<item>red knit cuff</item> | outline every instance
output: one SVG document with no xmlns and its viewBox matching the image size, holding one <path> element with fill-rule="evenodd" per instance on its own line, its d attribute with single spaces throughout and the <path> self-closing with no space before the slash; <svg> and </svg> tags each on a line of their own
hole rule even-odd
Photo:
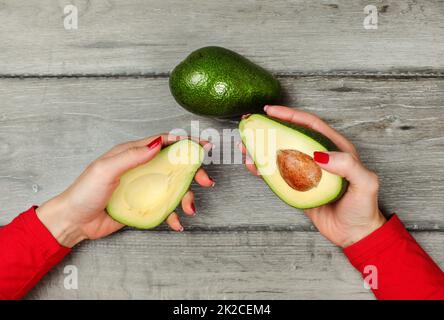
<svg viewBox="0 0 444 320">
<path fill-rule="evenodd" d="M 355 267 L 359 269 L 359 266 L 388 248 L 398 240 L 403 238 L 411 240 L 411 236 L 405 228 L 403 224 L 399 219 L 396 214 L 393 214 L 385 224 L 361 240 L 345 248 L 344 253 Z"/>
</svg>

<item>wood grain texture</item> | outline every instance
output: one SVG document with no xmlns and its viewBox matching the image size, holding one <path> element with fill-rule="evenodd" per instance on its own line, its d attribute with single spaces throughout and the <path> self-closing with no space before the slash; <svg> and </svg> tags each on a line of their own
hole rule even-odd
<svg viewBox="0 0 444 320">
<path fill-rule="evenodd" d="M 166 78 L 53 78 L 49 79 L 0 79 L 0 182 L 1 224 L 7 223 L 18 213 L 32 204 L 38 204 L 65 189 L 88 163 L 115 144 L 176 128 L 190 129 L 191 120 L 199 120 L 200 131 L 210 127 L 219 131 L 238 127 L 235 121 L 212 120 L 192 115 L 179 107 L 170 95 Z M 287 95 L 287 103 L 318 114 L 350 138 L 357 146 L 365 163 L 381 176 L 381 204 L 386 212 L 396 211 L 410 229 L 443 230 L 444 183 L 442 179 L 444 172 L 444 79 L 415 79 L 411 80 L 367 78 L 284 77 L 280 79 Z M 217 182 L 215 189 L 204 190 L 195 186 L 198 215 L 192 219 L 185 218 L 185 227 L 191 230 L 310 230 L 311 225 L 302 213 L 286 205 L 276 197 L 260 179 L 249 175 L 242 165 L 217 164 L 206 167 Z M 222 145 L 230 147 L 227 139 Z"/>
<path fill-rule="evenodd" d="M 201 232 L 188 233 L 124 231 L 103 240 L 82 244 L 66 259 L 57 267 L 28 295 L 29 299 L 206 299 L 372 299 L 373 295 L 363 287 L 363 281 L 358 272 L 354 270 L 340 250 L 329 243 L 316 232 Z M 421 232 L 415 235 L 417 239 L 441 267 L 444 267 L 442 234 Z M 64 285 L 64 268 L 69 265 L 77 267 L 78 273 L 78 290 L 65 290 Z"/>
<path fill-rule="evenodd" d="M 301 0 L 285 1 L 252 0 L 242 1 L 159 0 L 93 1 L 44 0 L 39 1 L 5 0 L 0 3 L 1 30 L 0 35 L 0 75 L 122 74 L 154 74 L 168 72 L 191 51 L 203 46 L 212 45 L 225 46 L 241 53 L 276 73 L 327 73 L 331 72 L 422 73 L 443 74 L 444 66 L 444 7 L 441 0 L 374 1 L 379 10 L 379 28 L 375 30 L 364 30 L 363 23 L 365 16 L 364 7 L 372 3 L 366 0 L 352 1 L 305 1 Z M 76 4 L 79 10 L 79 30 L 65 30 L 63 24 L 63 9 L 66 4 Z"/>
<path fill-rule="evenodd" d="M 89 162 L 115 144 L 178 128 L 190 129 L 191 121 L 198 120 L 200 129 L 214 128 L 217 132 L 238 127 L 235 121 L 212 120 L 195 116 L 178 107 L 168 91 L 167 73 L 190 52 L 202 46 L 217 45 L 233 49 L 279 75 L 286 93 L 286 103 L 318 114 L 350 138 L 357 146 L 365 163 L 379 174 L 381 181 L 380 203 L 386 212 L 396 211 L 409 228 L 422 245 L 443 269 L 444 145 L 444 8 L 442 0 L 376 1 L 379 12 L 379 30 L 365 30 L 363 26 L 365 1 L 334 1 L 200 0 L 52 1 L 5 0 L 0 2 L 0 204 L 0 226 L 32 204 L 38 204 L 64 190 Z M 373 299 L 373 295 L 363 288 L 363 282 L 339 250 L 320 236 L 301 212 L 287 206 L 275 196 L 262 181 L 249 175 L 242 165 L 217 164 L 206 167 L 217 183 L 215 189 L 205 190 L 195 187 L 198 216 L 192 219 L 184 218 L 186 233 L 167 233 L 165 225 L 150 233 L 127 229 L 104 240 L 82 243 L 29 294 L 28 299 L 110 298 L 195 299 L 199 298 L 244 299 L 278 298 Z M 63 27 L 63 6 L 74 3 L 79 9 L 79 30 L 66 31 Z M 65 290 L 63 268 L 68 265 L 77 266 L 79 274 L 79 290 Z M 233 148 L 226 139 L 218 150 Z"/>
</svg>

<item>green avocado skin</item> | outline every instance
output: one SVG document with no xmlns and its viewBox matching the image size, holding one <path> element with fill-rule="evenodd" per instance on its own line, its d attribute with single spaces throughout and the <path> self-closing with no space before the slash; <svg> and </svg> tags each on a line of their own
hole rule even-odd
<svg viewBox="0 0 444 320">
<path fill-rule="evenodd" d="M 217 117 L 232 117 L 261 110 L 265 104 L 274 104 L 278 102 L 281 94 L 281 88 L 279 83 L 269 72 L 240 55 L 230 50 L 220 47 L 211 46 L 202 48 L 193 52 L 174 69 L 170 75 L 169 84 L 172 95 L 182 107 L 191 112 L 199 115 Z"/>
</svg>

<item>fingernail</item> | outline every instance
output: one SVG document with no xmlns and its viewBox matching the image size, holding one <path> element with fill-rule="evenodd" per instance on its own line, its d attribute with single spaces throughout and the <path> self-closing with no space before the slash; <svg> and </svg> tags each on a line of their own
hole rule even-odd
<svg viewBox="0 0 444 320">
<path fill-rule="evenodd" d="M 149 143 L 147 145 L 148 149 L 152 149 L 156 148 L 160 143 L 161 145 L 162 139 L 162 137 L 160 136 L 158 137 Z"/>
<path fill-rule="evenodd" d="M 196 210 L 195 205 L 194 203 L 190 203 L 192 204 L 190 205 L 194 216 L 196 214 Z"/>
<path fill-rule="evenodd" d="M 315 161 L 322 164 L 327 164 L 329 161 L 329 154 L 324 152 L 315 151 L 314 154 L 314 161 Z"/>
<path fill-rule="evenodd" d="M 250 114 L 244 114 L 244 116 L 243 114 L 241 118 L 243 119 L 246 119 L 252 115 Z"/>
<path fill-rule="evenodd" d="M 213 150 L 215 147 L 216 146 L 212 143 L 207 143 L 206 145 L 205 143 L 204 149 L 207 151 Z"/>
<path fill-rule="evenodd" d="M 265 105 L 263 109 L 264 109 L 264 110 L 266 113 L 269 106 L 267 105 Z"/>
<path fill-rule="evenodd" d="M 183 232 L 184 230 L 183 226 L 181 226 L 179 230 L 179 232 Z"/>
</svg>

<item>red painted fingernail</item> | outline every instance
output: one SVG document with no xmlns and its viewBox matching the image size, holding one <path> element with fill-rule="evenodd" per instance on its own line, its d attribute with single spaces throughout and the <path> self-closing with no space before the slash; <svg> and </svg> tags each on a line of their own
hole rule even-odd
<svg viewBox="0 0 444 320">
<path fill-rule="evenodd" d="M 190 205 L 193 213 L 194 215 L 196 213 L 196 209 L 194 203 L 190 203 L 192 204 Z"/>
<path fill-rule="evenodd" d="M 314 154 L 314 161 L 315 161 L 322 164 L 327 164 L 329 161 L 329 154 L 324 152 L 315 151 Z"/>
<path fill-rule="evenodd" d="M 153 149 L 157 147 L 162 142 L 162 138 L 160 135 L 159 137 L 155 139 L 149 143 L 148 142 L 147 146 L 149 149 Z"/>
</svg>

